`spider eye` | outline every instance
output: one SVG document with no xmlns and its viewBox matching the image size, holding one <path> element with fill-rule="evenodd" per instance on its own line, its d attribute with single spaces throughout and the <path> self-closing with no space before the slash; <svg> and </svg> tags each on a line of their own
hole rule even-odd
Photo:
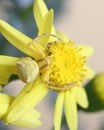
<svg viewBox="0 0 104 130">
<path fill-rule="evenodd" d="M 51 42 L 47 44 L 47 48 L 50 49 L 50 47 L 51 47 L 53 43 Z"/>
</svg>

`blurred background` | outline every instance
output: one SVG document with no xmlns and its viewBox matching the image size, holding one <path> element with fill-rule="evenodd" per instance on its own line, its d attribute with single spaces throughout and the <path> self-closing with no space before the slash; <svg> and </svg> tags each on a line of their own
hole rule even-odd
<svg viewBox="0 0 104 130">
<path fill-rule="evenodd" d="M 55 19 L 54 23 L 57 30 L 66 34 L 70 38 L 68 39 L 73 39 L 76 43 L 81 44 L 90 45 L 94 47 L 94 54 L 89 60 L 89 65 L 94 69 L 96 73 L 104 72 L 104 57 L 103 59 L 104 51 L 104 12 L 104 1 L 102 0 L 70 0 L 45 0 L 49 8 L 54 8 L 55 12 Z M 32 8 L 33 0 L 0 0 L 0 19 L 3 19 L 16 28 L 27 35 L 33 38 L 36 36 L 37 32 L 37 28 L 35 23 L 34 20 Z M 79 111 L 79 125 L 78 130 L 104 130 L 104 109 L 100 110 L 102 111 L 93 112 L 89 112 Z M 53 92 L 49 92 L 51 93 L 39 104 L 37 108 L 42 112 L 42 119 L 43 125 L 39 128 L 35 130 L 51 130 L 53 125 L 53 120 L 54 104 L 56 96 Z M 6 55 L 10 55 L 18 57 L 24 56 L 24 54 L 19 51 L 10 44 L 4 38 L 0 33 L 0 49 L 0 54 Z M 15 96 L 22 88 L 24 84 L 20 81 L 14 81 L 10 83 L 4 88 L 4 91 L 9 93 L 10 94 Z M 25 129 L 10 125 L 7 126 L 0 122 L 0 130 L 28 130 L 30 129 Z M 68 129 L 64 122 L 63 125 L 62 130 L 68 130 Z"/>
</svg>

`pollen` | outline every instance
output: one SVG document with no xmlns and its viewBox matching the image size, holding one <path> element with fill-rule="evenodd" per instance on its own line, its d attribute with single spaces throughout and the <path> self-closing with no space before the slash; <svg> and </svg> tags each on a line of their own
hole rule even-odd
<svg viewBox="0 0 104 130">
<path fill-rule="evenodd" d="M 75 47 L 74 42 L 70 40 L 69 42 L 65 43 L 61 41 L 55 42 L 48 45 L 48 49 L 46 51 L 46 59 L 48 62 L 48 66 L 41 71 L 41 73 L 43 80 L 47 82 L 49 85 L 54 86 L 53 88 L 54 90 L 54 87 L 62 87 L 62 88 L 67 85 L 73 84 L 81 82 L 85 74 L 84 65 L 86 61 L 85 59 L 86 57 L 82 55 L 81 55 L 80 51 L 81 53 L 82 48 Z"/>
</svg>

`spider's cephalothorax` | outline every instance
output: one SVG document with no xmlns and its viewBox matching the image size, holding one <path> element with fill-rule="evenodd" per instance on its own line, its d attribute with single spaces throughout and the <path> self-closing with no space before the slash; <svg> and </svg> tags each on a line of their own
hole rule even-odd
<svg viewBox="0 0 104 130">
<path fill-rule="evenodd" d="M 29 44 L 28 47 L 34 54 L 37 62 L 40 69 L 39 70 L 41 78 L 48 86 L 49 88 L 58 91 L 64 91 L 69 89 L 79 84 L 84 76 L 85 71 L 84 66 L 85 68 L 84 64 L 86 60 L 85 59 L 86 57 L 81 55 L 81 48 L 75 47 L 74 43 L 70 40 L 67 42 L 62 41 L 60 38 L 52 34 L 45 34 L 43 35 L 38 37 Z M 54 37 L 55 39 L 54 41 L 49 43 L 45 44 L 42 42 L 42 38 L 48 37 Z"/>
</svg>

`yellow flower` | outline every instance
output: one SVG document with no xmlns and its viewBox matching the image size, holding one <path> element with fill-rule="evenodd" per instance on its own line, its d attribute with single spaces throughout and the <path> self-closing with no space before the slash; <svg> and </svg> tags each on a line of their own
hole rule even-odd
<svg viewBox="0 0 104 130">
<path fill-rule="evenodd" d="M 5 123 L 6 124 L 12 124 L 23 127 L 30 128 L 35 128 L 40 126 L 41 124 L 38 118 L 40 117 L 40 113 L 37 111 L 33 109 L 32 109 L 27 113 L 23 116 L 19 118 L 18 119 L 13 121 L 14 122 L 8 122 L 7 117 L 9 113 L 8 109 L 9 109 L 10 104 L 12 103 L 15 98 L 9 95 L 0 93 L 0 119 L 2 119 Z"/>
<path fill-rule="evenodd" d="M 9 108 L 9 112 L 6 121 L 13 122 L 21 117 L 32 108 L 38 104 L 48 92 L 50 89 L 58 93 L 57 100 L 55 106 L 54 118 L 54 122 L 55 130 L 60 130 L 62 111 L 63 106 L 64 106 L 67 123 L 71 130 L 77 130 L 77 103 L 86 109 L 88 107 L 88 103 L 86 94 L 84 88 L 82 88 L 82 83 L 84 78 L 92 78 L 94 74 L 92 70 L 86 65 L 86 58 L 92 54 L 93 50 L 90 46 L 76 45 L 73 41 L 68 39 L 65 35 L 56 31 L 53 24 L 53 9 L 48 10 L 43 0 L 35 0 L 34 5 L 34 15 L 38 29 L 38 38 L 32 39 L 18 31 L 11 26 L 7 23 L 1 20 L 0 21 L 0 31 L 8 41 L 10 41 L 13 45 L 32 58 L 25 58 L 27 59 L 21 58 L 5 57 L 6 61 L 4 61 L 4 56 L 2 55 L 0 59 L 4 62 L 3 66 L 1 61 L 0 63 L 0 67 L 3 71 L 0 75 L 0 78 L 6 77 L 0 83 L 6 83 L 8 79 L 12 73 L 18 74 L 18 75 L 22 81 L 27 82 L 26 86 L 23 89 L 14 100 L 11 104 Z M 8 69 L 8 73 L 3 70 Z M 34 72 L 33 76 L 30 75 Z M 33 63 L 36 66 L 32 66 Z"/>
</svg>

